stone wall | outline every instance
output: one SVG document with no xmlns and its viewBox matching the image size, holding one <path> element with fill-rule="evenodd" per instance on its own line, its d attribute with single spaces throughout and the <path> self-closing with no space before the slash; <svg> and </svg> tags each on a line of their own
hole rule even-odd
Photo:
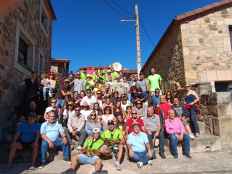
<svg viewBox="0 0 232 174">
<path fill-rule="evenodd" d="M 219 92 L 217 93 L 212 93 L 209 97 L 208 101 L 209 101 L 207 108 L 208 108 L 208 112 L 207 115 L 205 115 L 208 126 L 209 129 L 211 134 L 215 135 L 220 137 L 220 140 L 222 148 L 232 148 L 232 136 L 231 138 L 232 132 L 231 126 L 232 124 L 232 93 L 230 92 Z"/>
<path fill-rule="evenodd" d="M 16 37 L 18 28 L 20 26 L 24 33 L 29 36 L 32 40 L 34 45 L 34 60 L 29 60 L 33 65 L 33 70 L 36 71 L 40 54 L 43 54 L 44 58 L 44 65 L 43 70 L 45 71 L 48 60 L 51 56 L 51 25 L 47 36 L 43 30 L 42 30 L 40 22 L 40 18 L 41 0 L 30 1 L 32 0 L 25 0 L 18 8 L 8 14 L 7 16 L 1 17 L 0 24 L 0 113 L 0 134 L 3 127 L 8 125 L 2 123 L 7 123 L 7 119 L 12 116 L 13 108 L 18 105 L 21 101 L 22 96 L 21 90 L 22 82 L 25 77 L 30 75 L 30 73 L 26 73 L 18 68 L 16 66 L 16 49 L 17 41 Z"/>
<path fill-rule="evenodd" d="M 221 72 L 223 75 L 223 71 L 232 70 L 232 60 L 231 62 L 232 54 L 229 30 L 229 25 L 232 25 L 232 8 L 228 8 L 223 10 L 215 12 L 188 22 L 181 25 L 181 33 L 183 49 L 184 62 L 185 70 L 186 82 L 189 83 L 201 82 L 201 80 L 208 81 L 218 81 L 223 80 L 223 76 L 214 76 L 217 72 Z M 208 77 L 204 76 L 208 75 Z"/>
<path fill-rule="evenodd" d="M 178 25 L 172 25 L 167 34 L 160 43 L 155 51 L 151 56 L 149 61 L 145 63 L 147 64 L 143 67 L 145 74 L 149 74 L 150 68 L 155 67 L 159 73 L 160 73 L 163 78 L 166 85 L 166 89 L 167 87 L 168 89 L 170 84 L 174 84 L 176 82 L 180 83 L 181 85 L 185 85 L 184 69 L 184 65 L 182 51 L 182 45 L 181 40 L 180 29 Z"/>
</svg>

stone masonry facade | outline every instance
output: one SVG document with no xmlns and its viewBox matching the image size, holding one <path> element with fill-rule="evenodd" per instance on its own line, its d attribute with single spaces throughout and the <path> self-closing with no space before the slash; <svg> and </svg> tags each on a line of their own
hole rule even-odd
<svg viewBox="0 0 232 174">
<path fill-rule="evenodd" d="M 220 7 L 220 9 L 209 9 L 212 11 L 202 12 L 197 15 L 193 13 L 195 16 L 189 19 L 183 19 L 185 15 L 179 17 L 177 16 L 173 21 L 145 64 L 142 70 L 145 74 L 149 73 L 151 67 L 155 67 L 163 77 L 166 83 L 178 82 L 182 87 L 186 84 L 197 83 L 221 81 L 232 81 L 232 42 L 232 2 L 228 2 L 227 6 Z"/>
<path fill-rule="evenodd" d="M 169 29 L 168 33 L 170 33 L 165 37 L 164 38 L 157 47 L 154 53 L 151 55 L 149 63 L 147 63 L 143 69 L 145 74 L 149 74 L 150 69 L 154 66 L 159 73 L 160 73 L 164 80 L 166 89 L 167 88 L 169 88 L 171 84 L 166 82 L 173 82 L 174 85 L 176 81 L 177 83 L 178 81 L 181 85 L 185 85 L 185 82 L 184 65 L 182 48 L 181 35 L 181 31 L 179 26 L 174 25 Z"/>
<path fill-rule="evenodd" d="M 0 16 L 0 113 L 0 134 L 4 127 L 3 123 L 7 123 L 6 120 L 11 117 L 15 107 L 21 102 L 21 88 L 23 81 L 26 77 L 30 77 L 31 71 L 38 72 L 42 72 L 47 71 L 47 65 L 49 60 L 51 56 L 51 41 L 52 21 L 53 19 L 48 11 L 47 1 L 43 0 L 25 0 L 15 9 L 9 13 L 4 16 Z M 28 49 L 28 59 L 27 61 L 29 68 L 21 66 L 17 61 L 17 59 L 19 52 L 19 39 L 21 36 L 30 42 L 30 49 Z M 42 9 L 48 16 L 49 26 L 46 31 L 41 24 L 41 19 Z"/>
<path fill-rule="evenodd" d="M 183 49 L 184 64 L 185 70 L 185 76 L 187 83 L 196 83 L 209 80 L 215 81 L 232 80 L 232 73 L 228 74 L 227 70 L 232 71 L 232 60 L 231 62 L 232 55 L 229 26 L 232 25 L 232 7 L 230 7 L 207 15 L 181 25 L 181 33 Z M 216 71 L 222 75 L 215 76 Z M 225 75 L 230 76 L 225 80 Z M 203 77 L 206 75 L 208 77 Z"/>
</svg>

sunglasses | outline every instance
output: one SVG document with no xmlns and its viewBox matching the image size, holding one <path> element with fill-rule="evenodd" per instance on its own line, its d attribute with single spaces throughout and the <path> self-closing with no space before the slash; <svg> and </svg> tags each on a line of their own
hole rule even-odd
<svg viewBox="0 0 232 174">
<path fill-rule="evenodd" d="M 131 113 L 134 114 L 138 114 L 136 113 Z"/>
</svg>

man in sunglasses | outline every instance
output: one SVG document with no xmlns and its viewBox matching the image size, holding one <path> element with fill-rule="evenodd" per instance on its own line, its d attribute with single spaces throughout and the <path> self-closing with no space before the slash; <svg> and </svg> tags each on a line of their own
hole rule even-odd
<svg viewBox="0 0 232 174">
<path fill-rule="evenodd" d="M 102 131 L 101 137 L 105 142 L 105 146 L 106 144 L 109 149 L 110 147 L 109 151 L 112 151 L 113 160 L 115 161 L 115 165 L 117 170 L 121 170 L 120 162 L 121 162 L 123 155 L 124 142 L 123 135 L 123 130 L 116 126 L 117 122 L 112 120 L 111 120 L 109 121 L 108 122 L 108 127 L 103 133 Z M 115 159 L 115 153 L 117 157 L 117 159 Z"/>
<path fill-rule="evenodd" d="M 132 116 L 127 119 L 126 124 L 127 133 L 131 133 L 133 130 L 133 126 L 132 126 L 134 122 L 138 123 L 139 127 L 140 125 L 140 130 L 144 131 L 144 122 L 142 118 L 138 116 L 137 112 L 134 108 L 132 111 Z"/>
<path fill-rule="evenodd" d="M 80 113 L 81 108 L 80 107 L 76 107 L 75 110 L 75 114 L 70 116 L 68 119 L 68 124 L 67 122 L 68 129 L 74 139 L 78 140 L 78 146 L 82 146 L 87 135 L 87 134 L 84 128 L 85 124 L 85 120 L 84 116 Z"/>
</svg>

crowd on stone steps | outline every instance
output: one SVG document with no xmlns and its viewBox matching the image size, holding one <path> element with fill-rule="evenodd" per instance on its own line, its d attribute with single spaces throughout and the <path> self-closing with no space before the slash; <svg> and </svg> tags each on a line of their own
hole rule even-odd
<svg viewBox="0 0 232 174">
<path fill-rule="evenodd" d="M 162 159 L 166 159 L 164 145 L 165 139 L 169 139 L 170 151 L 174 158 L 178 158 L 177 146 L 180 142 L 183 148 L 183 155 L 191 159 L 190 148 L 190 140 L 198 137 L 200 133 L 198 123 L 199 107 L 198 109 L 199 100 L 198 96 L 191 86 L 181 87 L 179 85 L 177 91 L 163 91 L 162 78 L 153 67 L 150 73 L 146 78 L 143 74 L 138 75 L 125 76 L 122 72 L 111 69 L 101 70 L 82 71 L 62 76 L 51 73 L 42 75 L 40 80 L 33 73 L 31 79 L 25 79 L 25 85 L 26 87 L 24 100 L 18 114 L 18 120 L 13 140 L 10 148 L 9 157 L 9 166 L 11 166 L 16 156 L 17 152 L 23 149 L 32 148 L 32 165 L 30 169 L 32 170 L 36 167 L 44 167 L 48 162 L 48 156 L 53 152 L 59 150 L 63 150 L 63 159 L 70 162 L 70 169 L 65 172 L 74 174 L 79 165 L 92 164 L 95 168 L 96 173 L 104 173 L 103 160 L 112 159 L 117 170 L 123 170 L 122 165 L 125 155 L 131 162 L 135 162 L 140 169 L 145 165 L 152 165 L 152 161 L 156 159 L 157 148 Z M 74 149 L 79 153 L 71 155 Z M 184 94 L 180 99 L 180 93 Z"/>
</svg>

